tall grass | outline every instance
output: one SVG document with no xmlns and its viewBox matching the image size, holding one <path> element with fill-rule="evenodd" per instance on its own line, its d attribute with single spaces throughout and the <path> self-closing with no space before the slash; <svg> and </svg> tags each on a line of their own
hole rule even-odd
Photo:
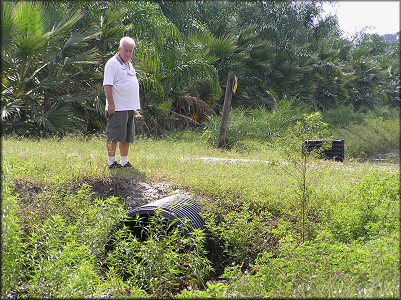
<svg viewBox="0 0 401 300">
<path fill-rule="evenodd" d="M 370 111 L 366 113 L 358 112 L 354 112 L 351 108 L 343 107 L 327 112 L 324 116 L 326 121 L 331 125 L 333 136 L 337 139 L 345 139 L 345 151 L 347 158 L 360 159 L 366 159 L 376 154 L 392 152 L 399 152 L 400 140 L 400 133 L 399 112 L 399 108 L 379 107 L 374 111 Z"/>
<path fill-rule="evenodd" d="M 257 110 L 250 112 L 233 111 L 233 121 L 228 130 L 236 133 L 228 149 L 214 148 L 211 131 L 171 132 L 162 139 L 138 138 L 132 146 L 129 157 L 133 170 L 109 170 L 106 165 L 107 161 L 104 137 L 69 136 L 62 139 L 39 140 L 3 137 L 2 153 L 3 215 L 2 246 L 2 297 L 59 297 L 64 298 L 92 296 L 135 297 L 220 297 L 224 296 L 315 297 L 399 297 L 399 260 L 397 254 L 399 246 L 399 223 L 398 166 L 376 164 L 347 159 L 342 163 L 309 158 L 306 164 L 305 223 L 302 227 L 301 199 L 299 186 L 300 178 L 290 174 L 296 171 L 297 155 L 284 150 L 290 148 L 282 141 L 289 132 L 284 120 L 272 134 L 259 133 L 265 121 L 273 122 L 272 116 Z M 113 197 L 97 197 L 87 182 L 102 182 L 111 177 L 138 177 L 149 182 L 167 181 L 174 188 L 186 189 L 196 197 L 203 207 L 209 235 L 214 243 L 209 257 L 215 270 L 208 275 L 212 280 L 204 285 L 183 285 L 178 289 L 161 280 L 158 288 L 145 288 L 150 279 L 138 272 L 135 280 L 124 280 L 116 262 L 114 268 L 104 268 L 106 260 L 104 246 L 110 227 L 127 212 L 123 209 L 124 200 Z M 375 114 L 365 116 L 364 120 L 335 127 L 329 124 L 330 134 L 347 141 L 350 126 L 360 126 L 360 133 L 368 122 L 376 122 L 377 132 L 383 131 L 391 142 L 399 138 L 392 130 L 398 122 L 397 114 L 382 110 L 380 122 Z M 149 241 L 149 245 L 128 243 L 108 262 L 117 261 L 132 247 L 143 246 L 142 251 L 160 260 L 162 251 L 149 251 L 159 249 Z M 380 149 L 376 144 L 383 143 L 382 136 L 374 136 L 368 149 Z M 303 119 L 302 114 L 289 116 L 292 125 Z M 194 262 L 197 257 L 182 253 Z M 220 275 L 225 278 L 225 285 L 218 281 Z M 141 270 L 134 263 L 130 271 Z M 171 279 L 175 278 L 171 273 L 163 273 Z M 354 158 L 363 152 L 353 152 Z M 300 241 L 305 232 L 305 243 Z M 171 252 L 170 258 L 179 253 Z M 296 158 L 289 161 L 288 155 Z"/>
<path fill-rule="evenodd" d="M 307 113 L 306 109 L 295 104 L 296 97 L 287 99 L 285 98 L 280 101 L 272 112 L 268 113 L 262 108 L 247 110 L 240 108 L 236 108 L 231 111 L 228 124 L 229 129 L 226 136 L 226 144 L 228 148 L 233 147 L 240 149 L 252 144 L 251 141 L 255 143 L 264 143 L 269 142 L 276 137 L 283 136 L 285 130 L 295 123 L 301 118 L 302 114 Z M 219 132 L 220 120 L 219 116 L 211 116 L 207 123 L 207 129 L 203 133 L 202 138 L 210 143 L 214 145 Z"/>
</svg>

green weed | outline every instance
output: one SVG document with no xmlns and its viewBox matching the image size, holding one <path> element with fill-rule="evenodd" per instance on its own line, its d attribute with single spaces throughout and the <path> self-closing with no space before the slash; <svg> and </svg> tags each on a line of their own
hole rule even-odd
<svg viewBox="0 0 401 300">
<path fill-rule="evenodd" d="M 375 113 L 363 114 L 363 121 L 359 121 L 358 123 L 344 123 L 348 125 L 338 127 L 332 130 L 334 136 L 345 140 L 345 152 L 346 158 L 361 159 L 366 159 L 375 154 L 394 152 L 398 152 L 400 143 L 400 131 L 398 110 L 395 109 L 391 110 L 382 109 Z"/>
<path fill-rule="evenodd" d="M 255 213 L 245 205 L 235 211 L 230 212 L 221 216 L 217 216 L 210 213 L 205 213 L 206 226 L 212 240 L 215 241 L 217 249 L 212 249 L 211 255 L 220 259 L 214 259 L 216 264 L 215 269 L 224 269 L 224 266 L 233 264 L 238 265 L 248 266 L 250 262 L 254 260 L 260 252 L 271 251 L 275 251 L 277 240 L 274 236 L 272 229 L 276 226 L 277 220 L 268 212 Z"/>
<path fill-rule="evenodd" d="M 230 278 L 232 283 L 227 288 L 236 297 L 247 297 L 251 295 L 255 297 L 267 297 L 324 298 L 328 297 L 349 298 L 359 297 L 368 298 L 399 297 L 399 260 L 397 250 L 399 243 L 394 235 L 384 238 L 378 238 L 367 244 L 355 241 L 350 244 L 344 244 L 335 240 L 329 232 L 323 230 L 314 241 L 308 241 L 302 244 L 297 244 L 290 240 L 280 242 L 280 256 L 275 256 L 271 253 L 263 253 L 245 273 L 236 267 L 227 268 L 223 277 Z"/>
<path fill-rule="evenodd" d="M 358 112 L 355 112 L 353 106 L 341 106 L 339 107 L 333 108 L 323 113 L 323 117 L 325 122 L 329 124 L 331 128 L 345 128 L 352 124 L 361 124 L 365 118 L 366 114 Z"/>
<path fill-rule="evenodd" d="M 125 225 L 119 230 L 114 233 L 114 240 L 111 251 L 107 255 L 106 263 L 129 282 L 139 288 L 147 291 L 156 298 L 171 297 L 181 289 L 185 288 L 196 289 L 203 286 L 203 280 L 211 270 L 210 263 L 207 259 L 204 251 L 205 235 L 202 230 L 196 229 L 190 231 L 188 236 L 184 236 L 180 228 L 174 224 L 177 220 L 170 222 L 166 222 L 166 220 L 159 212 L 150 217 L 147 224 L 141 224 L 141 218 L 137 216 L 135 221 L 141 228 L 142 233 L 146 237 L 140 239 Z"/>
<path fill-rule="evenodd" d="M 219 282 L 218 283 L 214 283 L 210 281 L 206 282 L 207 288 L 206 290 L 196 290 L 188 289 L 190 290 L 185 289 L 175 296 L 176 299 L 185 299 L 206 298 L 216 298 L 220 299 L 224 298 L 228 298 L 226 295 L 228 294 L 227 290 L 227 286 L 223 283 Z"/>
<path fill-rule="evenodd" d="M 99 275 L 98 265 L 107 236 L 107 232 L 116 220 L 122 209 L 116 198 L 102 199 L 94 198 L 89 186 L 85 185 L 75 193 L 60 191 L 44 198 L 44 203 L 35 200 L 32 206 L 28 205 L 19 210 L 18 215 L 23 221 L 21 229 L 15 236 L 14 243 L 19 243 L 19 259 L 14 260 L 14 268 L 18 268 L 21 272 L 11 275 L 11 270 L 3 269 L 3 278 L 11 278 L 8 276 L 16 276 L 19 282 L 23 282 L 23 286 L 18 286 L 14 280 L 14 290 L 8 290 L 10 294 L 23 295 L 30 297 L 82 297 L 86 295 L 92 295 L 98 292 L 96 286 L 103 280 Z M 7 243 L 4 247 L 4 253 L 12 253 L 14 245 Z M 5 258 L 9 264 L 9 256 Z"/>
<path fill-rule="evenodd" d="M 369 173 L 349 192 L 348 196 L 333 212 L 332 219 L 328 226 L 339 240 L 349 243 L 354 240 L 363 239 L 370 239 L 379 236 L 386 236 L 398 230 L 399 226 L 399 179 L 397 174 L 385 174 Z"/>
<path fill-rule="evenodd" d="M 13 195 L 9 184 L 4 180 L 4 176 L 2 176 L 2 219 L 1 254 L 1 262 L 2 270 L 1 283 L 3 291 L 11 291 L 18 283 L 23 268 L 21 262 L 23 253 L 22 250 L 23 242 L 20 235 L 21 227 L 21 223 L 18 214 L 18 207 L 17 198 Z M 11 296 L 6 294 L 5 296 Z"/>
<path fill-rule="evenodd" d="M 332 221 L 323 229 L 319 229 L 315 238 L 300 244 L 290 235 L 285 235 L 288 231 L 288 224 L 282 223 L 272 232 L 280 234 L 280 241 L 277 251 L 268 251 L 263 254 L 245 271 L 237 266 L 227 267 L 222 277 L 230 279 L 232 283 L 228 288 L 236 296 L 243 297 L 251 294 L 255 297 L 261 296 L 282 297 L 339 297 L 343 298 L 358 297 L 378 298 L 399 296 L 399 258 L 398 254 L 399 242 L 399 177 L 394 174 L 386 174 L 368 173 L 364 179 L 349 191 L 345 207 L 333 209 Z"/>
</svg>

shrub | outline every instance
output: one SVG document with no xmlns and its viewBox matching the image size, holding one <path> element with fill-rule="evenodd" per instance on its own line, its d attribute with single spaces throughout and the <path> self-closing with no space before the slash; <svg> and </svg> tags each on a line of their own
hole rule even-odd
<svg viewBox="0 0 401 300">
<path fill-rule="evenodd" d="M 217 244 L 219 249 L 212 249 L 217 253 L 211 253 L 218 258 L 216 262 L 216 269 L 221 269 L 230 264 L 240 265 L 247 267 L 252 260 L 256 258 L 258 253 L 266 251 L 274 251 L 277 241 L 272 231 L 274 220 L 273 216 L 268 212 L 263 212 L 256 214 L 247 206 L 243 205 L 239 210 L 227 213 L 218 220 L 211 212 L 210 215 L 205 214 L 206 226 L 211 237 L 215 244 Z"/>
<path fill-rule="evenodd" d="M 373 172 L 366 175 L 364 179 L 355 186 L 349 193 L 348 200 L 342 203 L 333 211 L 332 220 L 329 226 L 330 230 L 334 233 L 337 239 L 344 242 L 349 242 L 358 238 L 369 239 L 375 238 L 379 236 L 387 235 L 397 231 L 399 227 L 399 177 L 395 174 L 382 174 Z"/>
<path fill-rule="evenodd" d="M 170 297 L 184 287 L 195 289 L 199 286 L 203 286 L 203 281 L 211 270 L 210 263 L 206 258 L 204 249 L 205 235 L 202 230 L 196 229 L 190 232 L 188 236 L 183 235 L 180 227 L 173 224 L 177 221 L 168 222 L 159 212 L 150 217 L 147 225 L 142 228 L 142 232 L 147 237 L 143 240 L 138 239 L 125 224 L 122 228 L 114 233 L 112 250 L 107 253 L 106 263 L 117 273 L 137 288 L 145 290 L 156 298 L 165 297 Z M 137 216 L 136 223 L 141 224 L 141 218 Z"/>
<path fill-rule="evenodd" d="M 21 259 L 14 265 L 22 269 L 18 273 L 20 281 L 9 285 L 10 293 L 30 297 L 60 297 L 65 298 L 90 296 L 103 292 L 96 287 L 103 282 L 98 268 L 109 228 L 116 220 L 116 216 L 122 211 L 122 207 L 114 197 L 105 200 L 94 197 L 88 185 L 84 185 L 75 193 L 64 190 L 57 193 L 52 193 L 50 197 L 42 199 L 48 206 L 36 202 L 31 210 L 24 209 L 19 213 L 30 215 L 29 222 L 25 223 L 24 230 L 20 232 L 23 243 L 18 247 Z M 20 240 L 16 238 L 14 243 Z"/>
<path fill-rule="evenodd" d="M 399 244 L 396 233 L 388 237 L 377 238 L 366 244 L 355 241 L 349 244 L 344 244 L 336 240 L 330 232 L 322 230 L 315 240 L 299 244 L 291 240 L 283 239 L 280 243 L 280 252 L 278 256 L 269 253 L 263 253 L 247 271 L 243 272 L 237 267 L 228 267 L 223 277 L 230 279 L 231 284 L 226 288 L 236 297 L 264 297 L 327 298 L 331 297 L 350 298 L 358 297 L 367 298 L 399 297 L 399 261 L 398 254 Z"/>
</svg>

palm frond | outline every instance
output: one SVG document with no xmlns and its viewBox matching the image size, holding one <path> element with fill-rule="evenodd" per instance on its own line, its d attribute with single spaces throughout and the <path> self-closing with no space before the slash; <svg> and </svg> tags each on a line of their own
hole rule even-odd
<svg viewBox="0 0 401 300">
<path fill-rule="evenodd" d="M 247 27 L 248 28 L 243 29 L 240 33 L 237 41 L 237 45 L 240 47 L 246 45 L 250 42 L 254 40 L 258 37 L 258 34 L 254 32 L 257 29 L 258 25 L 256 24 L 252 24 Z"/>
<path fill-rule="evenodd" d="M 63 64 L 64 66 L 74 64 L 94 64 L 98 63 L 97 54 L 95 50 L 96 49 L 90 49 L 82 53 L 80 53 L 73 57 L 65 57 Z"/>
<path fill-rule="evenodd" d="M 221 95 L 222 91 L 219 82 L 217 70 L 212 66 L 199 59 L 196 59 L 182 64 L 171 70 L 170 75 L 176 83 L 185 81 L 187 83 L 188 87 L 199 79 L 209 79 L 211 83 L 212 88 L 214 97 L 217 98 Z"/>
<path fill-rule="evenodd" d="M 54 107 L 47 111 L 38 112 L 34 116 L 34 122 L 43 128 L 50 132 L 57 133 L 57 132 L 61 133 L 65 133 L 71 131 L 77 127 L 78 123 L 74 118 L 71 108 L 67 106 L 63 106 L 59 107 Z"/>
<path fill-rule="evenodd" d="M 191 117 L 197 122 L 200 122 L 206 119 L 207 117 L 215 114 L 214 110 L 207 104 L 203 101 L 194 97 L 188 96 L 183 96 L 175 99 L 171 106 L 173 111 L 179 114 Z"/>
<path fill-rule="evenodd" d="M 14 28 L 16 27 L 20 27 L 21 26 L 17 24 L 17 21 L 13 13 L 13 8 L 9 1 L 2 1 L 1 4 L 1 36 L 2 56 L 13 44 L 13 37 L 12 33 L 14 32 Z"/>
<path fill-rule="evenodd" d="M 218 37 L 211 40 L 208 44 L 209 50 L 211 55 L 213 55 L 220 59 L 223 59 L 230 56 L 234 51 L 236 47 L 234 39 L 234 37 L 230 35 L 227 35 L 223 37 Z"/>
<path fill-rule="evenodd" d="M 23 107 L 23 103 L 22 100 L 16 100 L 14 101 L 5 103 L 4 101 L 2 105 L 1 119 L 4 121 L 5 121 L 10 117 L 13 115 L 19 115 Z"/>
<path fill-rule="evenodd" d="M 52 30 L 47 33 L 48 38 L 52 35 L 56 34 L 60 34 L 71 27 L 84 16 L 83 10 L 79 9 L 75 11 L 69 11 L 65 13 L 65 17 L 58 23 L 54 24 Z"/>
<path fill-rule="evenodd" d="M 181 33 L 173 23 L 167 19 L 157 3 L 137 1 L 130 4 L 135 12 L 127 16 L 126 17 L 126 21 L 136 25 L 132 27 L 132 34 L 144 39 L 149 38 L 156 44 L 158 48 L 162 48 L 167 38 L 176 41 L 181 37 Z"/>
</svg>

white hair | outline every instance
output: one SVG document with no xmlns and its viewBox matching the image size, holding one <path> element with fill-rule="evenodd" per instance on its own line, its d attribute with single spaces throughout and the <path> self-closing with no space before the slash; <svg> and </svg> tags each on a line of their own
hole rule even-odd
<svg viewBox="0 0 401 300">
<path fill-rule="evenodd" d="M 123 44 L 125 43 L 129 43 L 128 44 L 133 46 L 134 48 L 135 46 L 135 41 L 130 37 L 126 37 L 128 36 L 121 38 L 120 43 L 120 48 L 123 48 Z"/>
</svg>

